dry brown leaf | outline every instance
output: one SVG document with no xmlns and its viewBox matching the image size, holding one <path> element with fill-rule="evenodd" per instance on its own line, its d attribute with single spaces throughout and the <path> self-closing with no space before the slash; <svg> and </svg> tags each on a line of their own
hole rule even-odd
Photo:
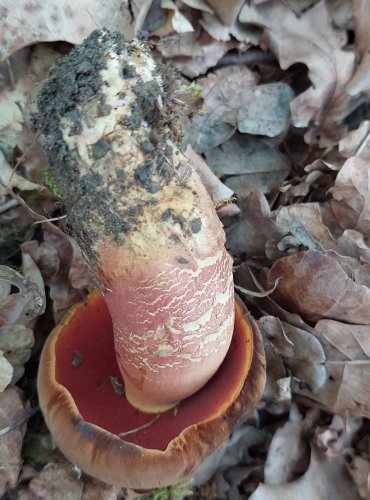
<svg viewBox="0 0 370 500">
<path fill-rule="evenodd" d="M 191 33 L 187 33 L 176 36 L 168 42 L 158 44 L 158 49 L 164 58 L 169 58 L 173 59 L 173 64 L 186 76 L 190 78 L 194 78 L 202 74 L 206 73 L 209 68 L 213 67 L 226 52 L 237 46 L 237 41 L 224 42 L 215 40 L 207 33 L 196 31 Z"/>
<path fill-rule="evenodd" d="M 21 191 L 40 191 L 44 187 L 28 180 L 20 175 L 16 173 L 6 160 L 2 152 L 0 150 L 0 203 L 4 203 L 6 194 L 7 192 L 5 187 L 9 187 L 18 189 Z"/>
<path fill-rule="evenodd" d="M 339 458 L 329 458 L 323 453 L 312 447 L 310 463 L 309 467 L 305 474 L 295 481 L 276 486 L 277 485 L 270 486 L 261 483 L 256 490 L 250 497 L 251 500 L 298 500 L 326 500 L 331 498 L 337 500 L 360 500 L 360 497 L 355 486 L 347 473 L 343 459 Z"/>
<path fill-rule="evenodd" d="M 272 316 L 265 316 L 257 320 L 265 339 L 268 339 L 274 346 L 282 358 L 285 366 L 289 369 L 290 373 L 297 379 L 314 390 L 322 386 L 326 380 L 325 355 L 322 347 L 319 341 L 310 333 L 306 330 L 291 325 Z"/>
<path fill-rule="evenodd" d="M 270 270 L 265 271 L 265 286 L 270 287 L 278 277 L 282 277 L 277 288 L 272 296 L 281 306 L 292 312 L 298 313 L 307 321 L 316 322 L 321 319 L 332 319 L 357 324 L 370 324 L 370 290 L 365 286 L 359 285 L 348 276 L 341 266 L 333 257 L 317 251 L 311 250 L 291 256 L 282 258 L 275 263 Z"/>
<path fill-rule="evenodd" d="M 212 78 L 213 85 L 205 95 L 203 113 L 208 113 L 215 123 L 228 123 L 233 126 L 237 126 L 240 132 L 271 137 L 281 136 L 287 131 L 289 124 L 289 104 L 293 97 L 293 93 L 289 85 L 283 83 L 269 84 L 256 86 L 256 77 L 248 68 L 230 68 L 226 71 L 218 72 L 218 81 Z M 204 79 L 200 81 L 204 83 Z"/>
<path fill-rule="evenodd" d="M 25 425 L 14 429 L 7 433 L 0 436 L 0 496 L 2 497 L 9 488 L 15 487 L 22 465 L 21 452 L 23 436 L 25 429 Z M 10 387 L 0 394 L 0 429 L 4 428 L 12 424 L 24 411 L 24 406 L 22 400 L 22 393 L 17 387 Z"/>
<path fill-rule="evenodd" d="M 74 240 L 56 228 L 53 230 L 52 226 L 48 226 L 44 231 L 44 242 L 40 243 L 35 241 L 31 241 L 26 243 L 22 246 L 23 252 L 28 253 L 37 265 L 50 291 L 50 296 L 53 301 L 53 307 L 56 312 L 62 311 L 81 300 L 86 293 L 86 288 L 92 288 L 93 282 L 86 261 L 83 256 L 80 249 Z"/>
<path fill-rule="evenodd" d="M 267 242 L 271 239 L 280 239 L 283 234 L 272 218 L 269 206 L 265 197 L 259 190 L 250 194 L 241 202 L 242 214 L 241 220 L 234 224 L 228 234 L 227 241 L 227 246 L 232 254 L 239 254 L 244 252 L 249 256 L 264 256 Z"/>
<path fill-rule="evenodd" d="M 347 84 L 346 89 L 349 94 L 354 95 L 363 92 L 369 94 L 370 76 L 370 56 L 369 52 L 370 48 L 370 31 L 368 25 L 368 20 L 370 16 L 370 3 L 366 0 L 351 0 L 352 12 L 355 25 L 355 43 L 358 56 L 359 59 L 358 66 L 350 82 Z"/>
<path fill-rule="evenodd" d="M 348 361 L 327 361 L 326 366 L 328 376 L 327 380 L 321 388 L 314 392 L 308 392 L 304 390 L 296 391 L 311 400 L 318 403 L 320 407 L 330 412 L 345 415 L 349 412 L 351 415 L 358 416 L 370 417 L 370 403 L 368 393 L 368 389 L 370 382 L 370 360 Z"/>
<path fill-rule="evenodd" d="M 370 160 L 370 120 L 364 120 L 357 129 L 349 131 L 339 142 L 339 152 L 348 159 L 353 156 L 357 156 L 365 160 Z"/>
<path fill-rule="evenodd" d="M 348 470 L 354 482 L 357 486 L 360 495 L 363 500 L 368 500 L 370 496 L 370 462 L 366 459 L 358 455 L 351 457 L 350 461 L 347 461 Z"/>
<path fill-rule="evenodd" d="M 28 326 L 17 324 L 19 325 L 9 325 L 0 327 L 0 349 L 7 354 L 4 355 L 13 368 L 13 372 L 11 380 L 13 383 L 17 383 L 24 373 L 24 365 L 29 359 L 31 355 L 31 351 L 34 344 L 34 337 L 32 329 L 27 327 Z"/>
<path fill-rule="evenodd" d="M 286 3 L 278 0 L 272 0 L 259 5 L 245 4 L 240 15 L 240 21 L 263 27 L 265 39 L 278 58 L 281 67 L 285 69 L 297 62 L 301 62 L 307 65 L 312 86 L 293 100 L 291 107 L 293 124 L 298 127 L 306 127 L 312 122 L 318 124 L 329 133 L 336 130 L 336 122 L 347 113 L 350 99 L 345 95 L 344 87 L 353 74 L 355 58 L 353 52 L 342 50 L 347 38 L 345 32 L 340 32 L 332 27 L 325 4 L 322 0 L 298 17 L 294 13 Z"/>
<path fill-rule="evenodd" d="M 343 323 L 331 320 L 320 320 L 315 326 L 315 334 L 323 346 L 329 360 L 331 361 L 366 360 L 370 360 L 370 325 L 358 325 Z"/>
<path fill-rule="evenodd" d="M 79 471 L 70 464 L 55 462 L 49 462 L 37 476 L 32 479 L 28 487 L 21 491 L 18 498 L 21 500 L 29 500 L 46 499 L 65 500 L 67 495 L 68 500 L 99 500 L 104 498 L 104 500 L 117 500 L 119 497 L 120 488 L 106 484 L 88 477 L 79 478 Z"/>
<path fill-rule="evenodd" d="M 256 446 L 261 446 L 268 441 L 269 437 L 267 433 L 257 428 L 250 425 L 244 425 L 235 429 L 232 434 L 231 438 L 205 460 L 202 465 L 198 468 L 193 477 L 192 483 L 193 487 L 202 484 L 210 480 L 214 475 L 242 462 L 250 462 L 252 458 L 249 453 L 249 448 Z"/>
<path fill-rule="evenodd" d="M 221 176 L 232 176 L 225 179 L 225 184 L 241 196 L 246 196 L 253 191 L 259 190 L 264 193 L 268 193 L 275 187 L 279 187 L 288 175 L 290 171 L 290 166 L 288 160 L 275 148 L 263 140 L 258 140 L 236 136 L 216 148 L 205 151 L 205 156 L 208 164 L 216 175 Z"/>
<path fill-rule="evenodd" d="M 358 157 L 352 157 L 346 161 L 337 176 L 334 187 L 330 191 L 332 196 L 331 207 L 339 226 L 343 229 L 351 229 L 359 231 L 366 237 L 370 236 L 370 166 L 368 161 Z"/>
<path fill-rule="evenodd" d="M 4 59 L 21 48 L 37 42 L 64 41 L 74 44 L 80 44 L 93 31 L 99 27 L 104 27 L 122 32 L 128 40 L 132 35 L 133 29 L 128 0 L 122 2 L 118 0 L 101 0 L 97 1 L 83 0 L 77 4 L 71 0 L 64 0 L 56 2 L 48 2 L 21 0 L 15 4 L 10 0 L 2 0 L 0 11 L 0 61 Z M 131 2 L 132 11 L 136 14 L 141 6 L 141 0 L 136 0 Z"/>
<path fill-rule="evenodd" d="M 232 25 L 236 20 L 243 4 L 245 0 L 228 0 L 227 3 L 222 0 L 207 0 L 207 2 L 213 9 L 222 22 L 226 25 Z"/>
<path fill-rule="evenodd" d="M 319 203 L 295 203 L 295 204 L 283 207 L 276 211 L 275 216 L 276 223 L 283 234 L 291 234 L 297 241 L 298 245 L 304 245 L 307 249 L 320 250 L 336 249 L 336 242 L 329 230 L 323 223 Z"/>
</svg>

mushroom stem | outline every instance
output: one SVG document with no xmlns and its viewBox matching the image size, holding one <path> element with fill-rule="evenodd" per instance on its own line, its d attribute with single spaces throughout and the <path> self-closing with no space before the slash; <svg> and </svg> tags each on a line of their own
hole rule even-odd
<svg viewBox="0 0 370 500">
<path fill-rule="evenodd" d="M 97 30 L 81 45 L 57 63 L 39 94 L 36 122 L 45 134 L 52 169 L 68 211 L 68 222 L 87 257 L 102 290 L 112 318 L 117 361 L 125 383 L 126 395 L 132 405 L 146 412 L 164 411 L 199 390 L 216 372 L 226 355 L 231 342 L 234 320 L 232 261 L 224 248 L 225 236 L 212 202 L 194 169 L 181 152 L 178 142 L 178 109 L 175 103 L 176 85 L 171 74 L 164 75 L 164 69 L 152 59 L 147 42 L 136 40 L 125 42 L 120 34 Z"/>
</svg>

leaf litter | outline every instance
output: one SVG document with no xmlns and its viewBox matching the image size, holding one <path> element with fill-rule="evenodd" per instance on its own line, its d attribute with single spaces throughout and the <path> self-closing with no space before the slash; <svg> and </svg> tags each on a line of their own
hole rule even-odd
<svg viewBox="0 0 370 500">
<path fill-rule="evenodd" d="M 98 26 L 119 30 L 128 38 L 142 30 L 148 31 L 156 55 L 177 68 L 185 86 L 194 89 L 194 104 L 183 124 L 186 153 L 198 171 L 226 228 L 228 249 L 234 258 L 236 285 L 253 314 L 263 334 L 267 361 L 267 383 L 258 409 L 200 469 L 192 482 L 193 498 L 263 499 L 369 499 L 370 404 L 368 394 L 370 382 L 370 208 L 369 198 L 370 123 L 369 102 L 370 61 L 369 6 L 365 0 L 318 1 L 240 0 L 225 3 L 217 0 L 151 1 L 119 2 L 112 0 L 75 5 L 68 0 L 57 2 L 3 2 L 0 8 L 0 303 L 0 429 L 10 429 L 0 435 L 0 497 L 29 499 L 50 498 L 134 498 L 138 493 L 101 484 L 80 473 L 54 449 L 38 411 L 34 386 L 40 350 L 46 336 L 72 305 L 80 301 L 95 284 L 81 250 L 65 230 L 63 203 L 49 178 L 42 140 L 31 130 L 30 119 L 38 87 L 51 65 Z M 189 495 L 189 485 L 154 492 L 151 498 L 183 498 Z"/>
</svg>

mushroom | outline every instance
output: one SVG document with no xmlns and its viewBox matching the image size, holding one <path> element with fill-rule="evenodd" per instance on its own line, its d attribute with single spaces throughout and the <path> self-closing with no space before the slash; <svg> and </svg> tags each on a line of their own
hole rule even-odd
<svg viewBox="0 0 370 500">
<path fill-rule="evenodd" d="M 47 341 L 40 363 L 39 388 L 41 406 L 56 442 L 69 459 L 90 474 L 109 483 L 139 488 L 148 488 L 175 482 L 191 473 L 197 465 L 227 437 L 236 421 L 256 404 L 261 394 L 264 378 L 263 350 L 259 332 L 240 303 L 234 300 L 231 258 L 225 250 L 225 236 L 211 199 L 192 165 L 187 161 L 180 148 L 176 78 L 152 59 L 147 42 L 140 40 L 125 42 L 120 34 L 97 29 L 81 46 L 74 49 L 53 68 L 38 97 L 38 114 L 34 119 L 45 135 L 51 168 L 67 208 L 68 223 L 86 255 L 99 290 L 92 293 L 83 304 L 75 307 Z"/>
<path fill-rule="evenodd" d="M 235 425 L 257 405 L 264 386 L 265 374 L 263 347 L 260 333 L 239 299 L 236 303 L 235 328 L 230 348 L 219 370 L 206 385 L 192 396 L 182 401 L 177 407 L 158 414 L 143 413 L 133 407 L 119 388 L 122 382 L 114 348 L 111 316 L 102 296 L 98 291 L 93 291 L 84 302 L 75 306 L 48 338 L 41 355 L 38 383 L 40 402 L 47 424 L 58 446 L 70 461 L 92 476 L 111 484 L 138 489 L 149 489 L 178 482 L 189 477 L 211 452 L 227 439 Z"/>
</svg>

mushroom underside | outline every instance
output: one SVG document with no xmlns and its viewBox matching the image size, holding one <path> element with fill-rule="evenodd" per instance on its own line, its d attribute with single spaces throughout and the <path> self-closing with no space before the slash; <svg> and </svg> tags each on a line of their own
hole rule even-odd
<svg viewBox="0 0 370 500">
<path fill-rule="evenodd" d="M 177 407 L 159 415 L 144 413 L 132 407 L 125 397 L 123 384 L 115 355 L 111 318 L 103 298 L 99 292 L 93 291 L 82 304 L 75 306 L 47 340 L 40 363 L 39 382 L 40 403 L 47 422 L 57 444 L 68 458 L 86 472 L 108 483 L 134 488 L 151 488 L 175 483 L 189 476 L 199 464 L 227 438 L 236 422 L 247 414 L 256 406 L 263 390 L 265 378 L 265 366 L 262 340 L 260 333 L 240 301 L 236 300 L 236 317 L 233 338 L 227 356 L 218 371 L 206 385 L 192 396 L 182 401 Z"/>
</svg>

